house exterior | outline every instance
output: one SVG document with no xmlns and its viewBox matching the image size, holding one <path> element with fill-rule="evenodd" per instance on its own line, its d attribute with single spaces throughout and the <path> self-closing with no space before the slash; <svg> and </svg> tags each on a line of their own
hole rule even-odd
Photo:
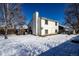
<svg viewBox="0 0 79 59">
<path fill-rule="evenodd" d="M 16 25 L 16 34 L 21 35 L 22 34 L 23 35 L 27 34 L 28 25 L 27 27 L 27 25 L 21 25 L 23 26 L 18 25 L 17 27 Z"/>
<path fill-rule="evenodd" d="M 65 28 L 61 25 L 59 25 L 59 34 L 64 33 L 65 33 Z"/>
<path fill-rule="evenodd" d="M 27 25 L 23 25 L 22 28 L 20 25 L 16 26 L 12 25 L 14 26 L 8 26 L 7 33 L 8 34 L 26 34 L 27 32 L 28 26 Z M 3 23 L 2 25 L 0 22 L 0 35 L 5 34 L 5 24 Z"/>
<path fill-rule="evenodd" d="M 32 32 L 32 34 L 37 35 L 41 35 L 42 36 L 46 35 L 57 34 L 59 31 L 59 23 L 57 21 L 43 17 L 40 17 L 38 12 L 35 12 L 33 15 L 31 23 L 29 23 L 29 27 L 31 28 Z"/>
<path fill-rule="evenodd" d="M 59 33 L 62 34 L 72 34 L 73 33 L 73 29 L 67 26 L 61 25 L 59 25 Z"/>
</svg>

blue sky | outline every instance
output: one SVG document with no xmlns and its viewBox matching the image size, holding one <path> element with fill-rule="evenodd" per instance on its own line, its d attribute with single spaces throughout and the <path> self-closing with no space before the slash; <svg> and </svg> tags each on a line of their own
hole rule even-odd
<svg viewBox="0 0 79 59">
<path fill-rule="evenodd" d="M 38 11 L 40 15 L 40 16 L 45 17 L 51 19 L 56 20 L 60 23 L 63 24 L 64 20 L 64 10 L 66 6 L 66 4 L 60 3 L 24 3 L 26 4 L 22 4 L 22 9 L 24 17 L 25 15 L 26 21 L 28 24 L 32 18 L 32 14 L 36 11 Z"/>
</svg>

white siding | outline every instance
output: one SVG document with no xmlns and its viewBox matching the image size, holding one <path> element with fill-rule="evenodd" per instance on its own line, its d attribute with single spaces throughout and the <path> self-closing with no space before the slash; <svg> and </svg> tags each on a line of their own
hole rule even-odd
<svg viewBox="0 0 79 59">
<path fill-rule="evenodd" d="M 39 33 L 38 27 L 39 25 L 39 14 L 40 13 L 36 12 L 33 14 L 33 18 L 32 21 L 33 19 L 32 24 L 32 31 L 34 35 L 38 35 Z"/>
<path fill-rule="evenodd" d="M 57 33 L 58 31 L 58 24 L 59 26 L 58 22 L 56 27 L 55 25 L 55 21 L 52 21 L 48 20 L 48 24 L 49 25 L 45 24 L 45 20 L 43 19 L 41 19 L 41 29 L 42 27 L 41 31 L 41 35 L 46 35 L 45 33 L 46 28 L 48 30 L 48 34 L 47 35 L 51 34 L 56 34 L 55 30 L 57 29 Z"/>
<path fill-rule="evenodd" d="M 37 12 L 36 11 L 33 15 L 31 25 L 32 31 L 34 35 L 45 35 L 47 34 L 45 34 L 45 30 L 48 30 L 48 34 L 47 35 L 48 35 L 51 34 L 56 34 L 55 30 L 57 29 L 57 33 L 59 31 L 59 27 L 58 29 L 59 24 L 57 22 L 57 26 L 55 26 L 55 21 L 50 21 L 50 20 L 46 18 L 48 21 L 48 25 L 45 24 L 45 19 L 39 17 L 39 13 Z"/>
</svg>

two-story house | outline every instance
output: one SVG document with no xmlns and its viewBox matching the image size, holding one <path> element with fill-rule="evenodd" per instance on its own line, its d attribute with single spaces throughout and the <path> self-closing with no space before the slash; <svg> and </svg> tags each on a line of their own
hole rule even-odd
<svg viewBox="0 0 79 59">
<path fill-rule="evenodd" d="M 46 35 L 57 34 L 59 31 L 59 23 L 57 21 L 43 17 L 40 17 L 38 12 L 35 12 L 33 15 L 31 23 L 29 23 L 29 27 L 31 28 L 33 34 L 36 35 L 42 35 L 40 36 Z"/>
</svg>

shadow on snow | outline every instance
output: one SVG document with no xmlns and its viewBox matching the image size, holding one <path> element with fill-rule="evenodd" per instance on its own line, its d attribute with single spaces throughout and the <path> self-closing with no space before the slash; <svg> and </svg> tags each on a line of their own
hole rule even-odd
<svg viewBox="0 0 79 59">
<path fill-rule="evenodd" d="M 79 36 L 77 36 L 70 39 L 70 40 L 63 43 L 55 47 L 50 49 L 45 52 L 42 53 L 38 56 L 78 56 L 79 54 L 79 43 L 77 41 L 77 43 L 73 41 L 72 43 L 72 40 L 76 40 L 79 41 Z"/>
</svg>

